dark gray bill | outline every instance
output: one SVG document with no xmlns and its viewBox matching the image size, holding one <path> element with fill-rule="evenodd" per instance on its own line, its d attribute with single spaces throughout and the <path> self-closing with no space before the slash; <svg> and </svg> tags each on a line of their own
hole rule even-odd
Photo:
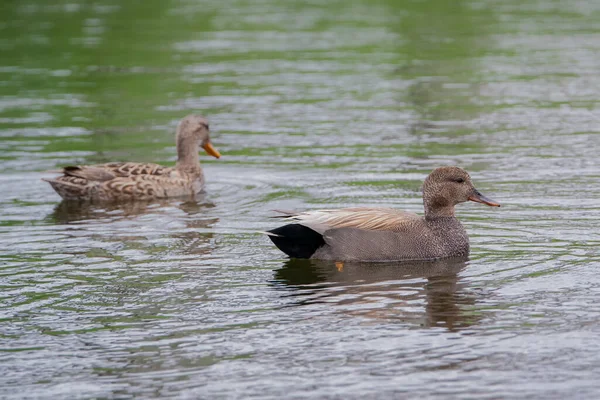
<svg viewBox="0 0 600 400">
<path fill-rule="evenodd" d="M 491 199 L 488 198 L 482 194 L 477 190 L 474 190 L 474 192 L 470 197 L 469 195 L 468 200 L 476 202 L 485 204 L 489 206 L 498 207 L 500 207 L 500 204 Z"/>
</svg>

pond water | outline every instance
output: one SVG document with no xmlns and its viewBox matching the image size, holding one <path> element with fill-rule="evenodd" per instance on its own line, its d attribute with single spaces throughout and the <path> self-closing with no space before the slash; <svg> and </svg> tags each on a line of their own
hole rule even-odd
<svg viewBox="0 0 600 400">
<path fill-rule="evenodd" d="M 0 25 L 0 397 L 5 398 L 416 398 L 598 398 L 600 394 L 600 180 L 598 95 L 600 91 L 600 3 L 583 1 L 397 1 L 387 0 L 280 1 L 147 0 L 143 2 L 24 0 L 3 3 Z M 358 205 L 389 206 L 421 213 L 420 184 L 429 171 L 444 164 L 466 167 L 479 190 L 504 205 L 498 209 L 472 203 L 460 205 L 457 211 L 471 237 L 471 260 L 397 264 L 349 264 L 339 271 L 333 263 L 288 260 L 259 231 L 276 227 L 272 209 L 315 209 Z M 188 113 L 204 113 L 211 122 L 213 142 L 224 156 L 219 160 L 201 157 L 207 179 L 207 195 L 197 202 L 174 201 L 106 207 L 67 206 L 41 178 L 54 176 L 46 171 L 74 163 L 94 163 L 124 160 L 175 163 L 174 127 Z"/>
</svg>

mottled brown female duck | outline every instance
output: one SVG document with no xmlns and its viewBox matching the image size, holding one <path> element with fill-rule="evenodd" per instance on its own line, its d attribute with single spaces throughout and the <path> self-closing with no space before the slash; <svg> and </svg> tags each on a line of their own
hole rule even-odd
<svg viewBox="0 0 600 400">
<path fill-rule="evenodd" d="M 434 169 L 426 179 L 423 185 L 424 216 L 387 208 L 351 208 L 332 210 L 320 210 L 297 213 L 283 213 L 283 218 L 293 223 L 274 229 L 268 232 L 270 238 L 277 247 L 292 258 L 308 258 L 341 261 L 380 261 L 429 260 L 442 258 L 467 256 L 469 252 L 469 241 L 466 231 L 455 215 L 455 206 L 461 202 L 472 201 L 497 207 L 501 205 L 486 197 L 475 189 L 467 172 L 461 168 L 449 166 Z"/>
<path fill-rule="evenodd" d="M 219 158 L 220 154 L 211 144 L 209 136 L 209 126 L 206 119 L 198 115 L 189 115 L 180 122 L 177 129 L 176 143 L 178 158 L 175 167 L 165 167 L 157 164 L 147 163 L 121 162 L 87 166 L 86 165 L 65 167 L 62 171 L 63 175 L 53 179 L 45 179 L 64 200 L 92 201 L 110 201 L 149 200 L 163 198 L 186 196 L 194 196 L 203 190 L 204 184 L 204 176 L 200 165 L 198 152 L 201 146 L 210 156 Z"/>
</svg>

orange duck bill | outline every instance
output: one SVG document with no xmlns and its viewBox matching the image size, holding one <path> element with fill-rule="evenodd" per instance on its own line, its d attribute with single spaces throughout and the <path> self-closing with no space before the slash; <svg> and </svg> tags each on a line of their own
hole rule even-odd
<svg viewBox="0 0 600 400">
<path fill-rule="evenodd" d="M 495 207 L 499 207 L 502 206 L 498 203 L 488 198 L 475 189 L 472 195 L 468 197 L 468 200 L 475 202 L 486 204 L 486 205 Z"/>
<path fill-rule="evenodd" d="M 210 141 L 207 141 L 206 143 L 202 145 L 202 147 L 205 151 L 208 154 L 216 158 L 220 158 L 222 156 L 221 155 L 217 149 L 215 149 Z"/>
</svg>

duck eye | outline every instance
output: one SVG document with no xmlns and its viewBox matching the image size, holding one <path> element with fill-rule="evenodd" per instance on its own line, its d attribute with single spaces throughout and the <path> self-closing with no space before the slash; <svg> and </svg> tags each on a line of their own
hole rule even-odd
<svg viewBox="0 0 600 400">
<path fill-rule="evenodd" d="M 454 181 L 456 182 L 459 183 L 463 183 L 466 181 L 462 178 L 458 178 Z"/>
</svg>

